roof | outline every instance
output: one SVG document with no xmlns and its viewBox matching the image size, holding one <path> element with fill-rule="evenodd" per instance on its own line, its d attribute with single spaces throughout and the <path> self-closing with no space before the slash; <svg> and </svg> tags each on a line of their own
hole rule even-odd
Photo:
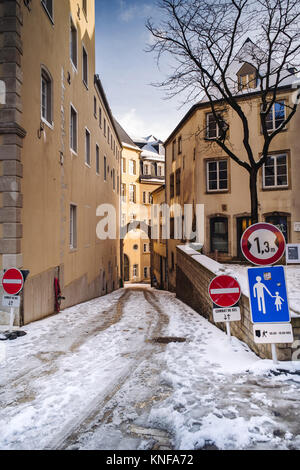
<svg viewBox="0 0 300 470">
<path fill-rule="evenodd" d="M 114 118 L 111 111 L 105 92 L 101 81 L 99 75 L 95 74 L 94 79 L 94 83 L 102 99 L 110 120 L 115 132 L 120 146 L 122 147 L 122 146 L 118 133 L 116 129 Z"/>
<path fill-rule="evenodd" d="M 166 186 L 164 185 L 166 184 L 162 185 L 157 188 L 151 192 L 151 195 L 161 192 L 166 189 L 165 188 Z"/>
<path fill-rule="evenodd" d="M 140 150 L 140 148 L 136 146 L 132 139 L 130 137 L 123 128 L 118 121 L 114 118 L 114 121 L 115 125 L 119 138 L 122 143 L 123 144 L 127 145 L 135 150 L 141 151 Z"/>
</svg>

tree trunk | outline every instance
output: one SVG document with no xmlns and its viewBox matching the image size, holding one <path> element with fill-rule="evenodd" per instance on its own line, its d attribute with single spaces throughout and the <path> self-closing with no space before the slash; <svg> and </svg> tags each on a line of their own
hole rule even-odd
<svg viewBox="0 0 300 470">
<path fill-rule="evenodd" d="M 255 169 L 251 169 L 250 174 L 250 188 L 251 208 L 251 223 L 254 224 L 258 222 L 258 205 L 257 184 L 257 179 L 258 171 Z"/>
</svg>

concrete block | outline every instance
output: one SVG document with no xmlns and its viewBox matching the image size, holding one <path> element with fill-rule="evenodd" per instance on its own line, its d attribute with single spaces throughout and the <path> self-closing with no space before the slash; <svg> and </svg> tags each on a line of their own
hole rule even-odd
<svg viewBox="0 0 300 470">
<path fill-rule="evenodd" d="M 3 176 L 15 176 L 22 177 L 23 175 L 23 165 L 19 161 L 13 160 L 4 160 L 3 163 L 2 167 L 3 171 L 2 172 Z"/>
<path fill-rule="evenodd" d="M 21 181 L 20 177 L 14 176 L 0 176 L 0 192 L 12 192 L 17 193 L 15 192 L 20 192 L 21 186 Z"/>
<path fill-rule="evenodd" d="M 4 269 L 8 269 L 14 267 L 19 268 L 17 269 L 23 268 L 23 258 L 22 254 L 4 254 L 2 257 L 2 264 L 3 264 L 2 268 Z"/>
<path fill-rule="evenodd" d="M 21 208 L 8 207 L 6 208 L 0 208 L 0 223 L 21 223 Z"/>
<path fill-rule="evenodd" d="M 22 238 L 23 234 L 23 226 L 22 224 L 12 223 L 6 223 L 2 224 L 2 236 L 7 239 L 10 238 Z"/>
<path fill-rule="evenodd" d="M 0 239 L 0 253 L 3 254 L 19 254 L 21 251 L 21 239 L 14 239 L 10 238 L 12 239 Z"/>
<path fill-rule="evenodd" d="M 3 207 L 17 207 L 22 208 L 23 206 L 23 196 L 21 193 L 17 192 L 6 192 L 2 193 L 2 201 Z"/>
</svg>

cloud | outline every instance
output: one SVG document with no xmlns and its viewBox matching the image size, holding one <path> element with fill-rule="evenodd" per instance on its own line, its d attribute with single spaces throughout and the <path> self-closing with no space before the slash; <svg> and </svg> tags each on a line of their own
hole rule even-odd
<svg viewBox="0 0 300 470">
<path fill-rule="evenodd" d="M 149 16 L 150 15 L 153 8 L 151 5 L 144 3 L 137 3 L 129 4 L 124 0 L 120 0 L 120 8 L 119 19 L 122 21 L 127 23 L 137 18 L 145 18 Z"/>
<path fill-rule="evenodd" d="M 164 140 L 168 137 L 175 126 L 170 121 L 162 119 L 159 120 L 151 115 L 145 111 L 145 115 L 149 118 L 141 117 L 135 108 L 131 108 L 129 111 L 123 114 L 119 114 L 117 118 L 124 130 L 129 134 L 131 138 L 140 137 L 145 137 L 152 134 L 159 139 Z"/>
</svg>

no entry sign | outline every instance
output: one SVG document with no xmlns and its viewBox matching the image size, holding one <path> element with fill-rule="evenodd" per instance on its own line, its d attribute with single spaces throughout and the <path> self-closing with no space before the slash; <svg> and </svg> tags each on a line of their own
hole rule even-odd
<svg viewBox="0 0 300 470">
<path fill-rule="evenodd" d="M 16 295 L 22 290 L 24 282 L 23 276 L 20 270 L 19 270 L 15 268 L 11 268 L 13 269 L 9 269 L 4 273 L 2 281 L 2 285 L 5 292 L 10 295 Z"/>
<path fill-rule="evenodd" d="M 254 264 L 262 266 L 274 264 L 281 259 L 285 251 L 285 238 L 281 231 L 274 225 L 267 223 L 258 223 L 249 227 L 243 234 L 241 241 L 241 250 L 247 260 Z"/>
<path fill-rule="evenodd" d="M 235 305 L 239 301 L 241 294 L 241 289 L 239 284 L 236 279 L 231 276 L 227 275 L 220 275 L 212 280 L 209 286 L 209 294 L 214 304 L 220 307 L 231 307 Z"/>
</svg>

